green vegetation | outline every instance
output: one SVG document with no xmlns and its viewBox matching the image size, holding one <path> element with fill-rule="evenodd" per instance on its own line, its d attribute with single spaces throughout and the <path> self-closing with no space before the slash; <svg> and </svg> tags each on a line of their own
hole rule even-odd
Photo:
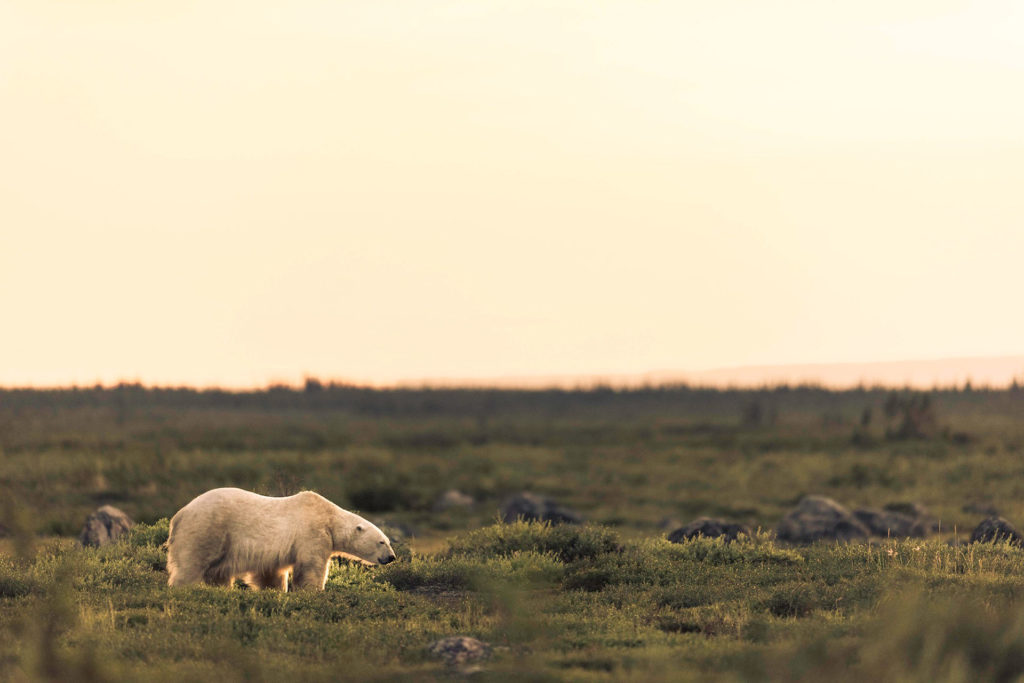
<svg viewBox="0 0 1024 683">
<path fill-rule="evenodd" d="M 1024 588 L 1024 556 L 1018 549 L 993 545 L 952 547 L 940 541 L 889 542 L 879 545 L 780 547 L 766 534 L 731 544 L 702 538 L 678 546 L 657 538 L 609 544 L 610 532 L 522 523 L 486 527 L 472 533 L 481 544 L 374 568 L 344 562 L 333 569 L 324 594 L 208 588 L 168 589 L 163 571 L 166 522 L 138 527 L 126 541 L 100 549 L 84 549 L 69 541 L 46 541 L 31 559 L 4 559 L 0 565 L 3 642 L 0 653 L 5 678 L 174 680 L 217 677 L 221 680 L 336 679 L 342 666 L 345 677 L 384 680 L 400 675 L 443 676 L 445 667 L 426 654 L 428 643 L 451 634 L 468 634 L 498 646 L 486 670 L 491 677 L 551 679 L 638 678 L 658 680 L 751 678 L 837 680 L 1014 680 L 1024 674 L 1024 625 L 1016 599 Z M 564 558 L 542 548 L 565 541 L 588 552 Z"/>
<path fill-rule="evenodd" d="M 301 392 L 282 389 L 244 394 L 125 387 L 58 392 L 0 391 L 0 497 L 3 501 L 0 546 L 0 680 L 279 680 L 434 678 L 450 674 L 426 649 L 434 640 L 453 635 L 474 636 L 495 646 L 480 676 L 505 680 L 1016 680 L 1024 675 L 1024 551 L 1008 545 L 949 543 L 966 537 L 991 505 L 1018 525 L 1024 523 L 1024 394 L 1018 391 L 936 391 L 924 396 L 873 391 L 830 392 L 809 388 L 730 393 L 681 388 L 624 392 L 372 391 L 316 384 Z M 166 519 L 197 493 L 224 484 L 276 495 L 312 488 L 341 504 L 416 533 L 398 546 L 400 561 L 377 569 L 344 562 L 333 568 L 324 594 L 166 587 Z M 667 543 L 659 521 L 715 514 L 768 530 L 806 493 L 822 493 L 852 507 L 920 501 L 942 520 L 942 532 L 932 539 L 880 540 L 869 544 L 786 546 L 765 531 L 731 544 L 702 538 L 681 545 Z M 591 520 L 584 526 L 495 523 L 501 498 L 525 488 L 554 497 Z M 80 548 L 73 539 L 88 513 L 104 502 L 120 507 L 141 522 L 123 542 L 99 549 Z M 476 497 L 475 507 L 433 511 L 438 494 L 453 487 Z"/>
</svg>

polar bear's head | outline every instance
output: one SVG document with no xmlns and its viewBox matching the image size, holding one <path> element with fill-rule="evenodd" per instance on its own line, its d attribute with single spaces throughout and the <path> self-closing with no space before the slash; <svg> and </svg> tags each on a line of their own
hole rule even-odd
<svg viewBox="0 0 1024 683">
<path fill-rule="evenodd" d="M 377 526 L 361 518 L 356 525 L 351 540 L 351 548 L 346 551 L 367 562 L 379 564 L 387 564 L 397 559 L 388 538 Z"/>
</svg>

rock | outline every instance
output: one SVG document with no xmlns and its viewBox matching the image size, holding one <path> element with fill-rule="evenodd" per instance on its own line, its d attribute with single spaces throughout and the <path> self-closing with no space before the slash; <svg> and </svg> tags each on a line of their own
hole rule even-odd
<svg viewBox="0 0 1024 683">
<path fill-rule="evenodd" d="M 468 636 L 454 636 L 439 640 L 430 645 L 428 649 L 431 654 L 442 659 L 450 666 L 462 666 L 468 663 L 484 660 L 491 656 L 492 648 L 489 644 Z"/>
<path fill-rule="evenodd" d="M 911 529 L 915 522 L 914 518 L 900 513 L 874 509 L 861 508 L 854 511 L 854 515 L 869 531 L 873 535 L 886 537 L 901 538 L 911 536 Z"/>
<path fill-rule="evenodd" d="M 502 504 L 501 511 L 502 519 L 507 523 L 513 522 L 520 518 L 529 521 L 545 521 L 553 524 L 568 523 L 582 523 L 582 517 L 574 511 L 562 506 L 554 500 L 528 492 L 523 492 L 509 498 Z"/>
<path fill-rule="evenodd" d="M 898 513 L 918 519 L 931 516 L 925 506 L 916 502 L 891 502 L 884 505 L 884 510 Z"/>
<path fill-rule="evenodd" d="M 902 502 L 895 502 L 884 505 L 884 511 L 902 514 L 910 516 L 915 520 L 914 524 L 911 528 L 910 536 L 915 537 L 922 537 L 939 532 L 940 526 L 939 520 L 931 514 L 925 506 L 919 503 L 913 502 L 908 503 Z"/>
<path fill-rule="evenodd" d="M 114 542 L 130 529 L 135 524 L 124 512 L 110 505 L 105 505 L 99 508 L 88 517 L 79 537 L 80 543 L 84 546 L 102 547 Z"/>
<path fill-rule="evenodd" d="M 779 539 L 796 543 L 807 543 L 823 540 L 847 541 L 868 538 L 869 529 L 847 509 L 827 497 L 813 495 L 804 497 L 795 509 L 789 512 L 780 522 L 776 530 Z"/>
<path fill-rule="evenodd" d="M 692 522 L 668 534 L 668 541 L 675 543 L 680 543 L 699 536 L 710 538 L 724 537 L 727 542 L 735 541 L 740 534 L 751 536 L 751 530 L 745 525 L 707 517 L 700 517 Z"/>
<path fill-rule="evenodd" d="M 1000 543 L 1006 541 L 1013 545 L 1020 546 L 1024 545 L 1024 536 L 1010 523 L 1002 517 L 992 516 L 981 522 L 971 535 L 970 542 Z"/>
<path fill-rule="evenodd" d="M 441 512 L 454 508 L 468 508 L 474 505 L 475 501 L 473 497 L 458 490 L 454 489 L 449 489 L 440 495 L 433 507 L 434 511 Z"/>
<path fill-rule="evenodd" d="M 938 531 L 938 521 L 928 513 L 925 507 L 917 503 L 889 503 L 881 510 L 867 508 L 855 510 L 853 514 L 873 535 L 896 538 L 914 537 L 919 538 Z"/>
</svg>

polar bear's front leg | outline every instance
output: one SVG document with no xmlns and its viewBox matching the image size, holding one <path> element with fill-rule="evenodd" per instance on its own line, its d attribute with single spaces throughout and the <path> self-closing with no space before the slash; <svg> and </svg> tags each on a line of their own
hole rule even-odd
<svg viewBox="0 0 1024 683">
<path fill-rule="evenodd" d="M 330 557 L 322 558 L 311 558 L 304 560 L 300 559 L 294 567 L 293 586 L 298 589 L 319 590 L 324 590 L 329 568 Z"/>
</svg>

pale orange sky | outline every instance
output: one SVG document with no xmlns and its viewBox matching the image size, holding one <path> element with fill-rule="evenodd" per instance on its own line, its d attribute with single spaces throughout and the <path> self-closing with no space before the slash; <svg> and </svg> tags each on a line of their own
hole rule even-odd
<svg viewBox="0 0 1024 683">
<path fill-rule="evenodd" d="M 1024 7 L 1016 2 L 661 2 L 630 0 L 413 2 L 120 0 L 63 2 L 0 0 L 0 385 L 139 381 L 241 386 L 315 375 L 359 381 L 691 370 L 733 366 L 1024 354 L 1021 259 L 1024 247 Z"/>
</svg>

